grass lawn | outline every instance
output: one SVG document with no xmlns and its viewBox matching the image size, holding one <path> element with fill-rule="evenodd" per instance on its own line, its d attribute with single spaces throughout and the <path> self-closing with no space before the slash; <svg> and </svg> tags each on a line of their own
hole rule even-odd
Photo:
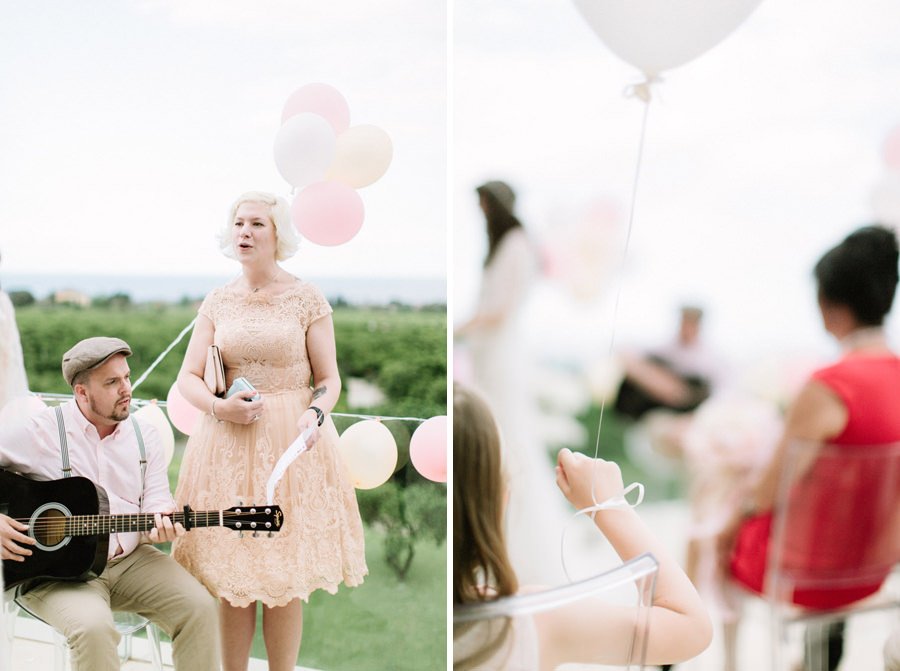
<svg viewBox="0 0 900 671">
<path fill-rule="evenodd" d="M 362 586 L 351 589 L 342 586 L 335 596 L 322 591 L 314 593 L 304 608 L 303 643 L 298 661 L 299 665 L 330 671 L 424 671 L 446 669 L 446 545 L 436 546 L 427 540 L 418 543 L 413 565 L 404 583 L 399 583 L 383 559 L 383 537 L 380 532 L 366 528 L 366 553 L 370 573 Z M 260 615 L 252 652 L 253 657 L 265 658 Z"/>
</svg>

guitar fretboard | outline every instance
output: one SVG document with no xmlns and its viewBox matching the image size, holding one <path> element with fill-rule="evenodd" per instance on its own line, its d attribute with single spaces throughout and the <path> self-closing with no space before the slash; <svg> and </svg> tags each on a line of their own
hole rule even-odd
<svg viewBox="0 0 900 671">
<path fill-rule="evenodd" d="M 141 513 L 139 514 L 107 515 L 76 515 L 55 520 L 63 524 L 63 533 L 68 536 L 103 535 L 114 533 L 140 532 L 149 531 L 156 526 L 154 513 Z M 173 524 L 177 522 L 182 523 L 186 528 L 219 526 L 223 525 L 223 513 L 233 518 L 233 514 L 223 511 L 189 511 L 189 524 L 185 524 L 185 512 L 176 512 L 165 516 L 172 518 Z"/>
</svg>

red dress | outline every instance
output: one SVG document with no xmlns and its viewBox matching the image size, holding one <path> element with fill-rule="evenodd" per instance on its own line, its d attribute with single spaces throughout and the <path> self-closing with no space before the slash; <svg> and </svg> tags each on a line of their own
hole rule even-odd
<svg viewBox="0 0 900 671">
<path fill-rule="evenodd" d="M 883 444 L 900 441 L 900 359 L 892 355 L 866 356 L 853 353 L 835 364 L 815 372 L 812 378 L 834 391 L 844 403 L 848 411 L 848 421 L 844 431 L 829 442 L 852 449 L 856 446 Z M 822 563 L 838 557 L 842 567 L 853 566 L 853 552 L 863 549 L 871 531 L 865 520 L 854 520 L 854 524 L 840 525 L 840 533 L 835 533 L 834 520 L 826 512 L 818 515 L 809 535 L 804 538 L 789 538 L 785 548 L 785 558 L 809 567 L 826 568 Z M 730 564 L 732 576 L 741 584 L 760 595 L 764 590 L 766 564 L 773 513 L 768 512 L 748 519 L 740 528 Z M 832 609 L 852 603 L 877 591 L 887 574 L 873 577 L 867 584 L 838 590 L 796 589 L 792 599 L 795 604 L 814 609 Z M 814 503 L 820 513 L 825 506 L 848 506 L 847 497 L 865 497 L 867 493 L 866 478 L 877 478 L 878 472 L 861 473 L 852 491 L 830 493 L 827 500 Z"/>
</svg>

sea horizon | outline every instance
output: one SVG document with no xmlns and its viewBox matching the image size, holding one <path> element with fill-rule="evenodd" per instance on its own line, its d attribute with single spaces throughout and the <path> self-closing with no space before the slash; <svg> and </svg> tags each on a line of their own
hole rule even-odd
<svg viewBox="0 0 900 671">
<path fill-rule="evenodd" d="M 212 289 L 230 282 L 235 276 L 211 275 L 116 275 L 29 273 L 3 273 L 0 277 L 0 284 L 5 292 L 28 291 L 38 300 L 43 300 L 59 291 L 73 290 L 92 298 L 126 293 L 134 302 L 158 302 L 176 303 L 186 299 L 201 299 Z M 447 303 L 446 279 L 437 277 L 311 277 L 304 278 L 316 285 L 331 302 L 343 302 L 355 305 L 385 305 L 396 302 L 415 307 Z"/>
</svg>

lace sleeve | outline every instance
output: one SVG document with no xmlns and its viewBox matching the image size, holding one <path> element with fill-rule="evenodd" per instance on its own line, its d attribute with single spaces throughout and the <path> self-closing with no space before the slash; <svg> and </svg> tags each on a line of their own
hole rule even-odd
<svg viewBox="0 0 900 671">
<path fill-rule="evenodd" d="M 198 310 L 198 314 L 208 318 L 211 322 L 215 323 L 216 308 L 218 304 L 219 289 L 213 289 L 203 300 Z"/>
<path fill-rule="evenodd" d="M 311 284 L 306 284 L 307 288 L 303 296 L 303 307 L 301 313 L 301 324 L 306 328 L 319 319 L 333 312 L 332 308 L 326 298 L 318 288 Z"/>
</svg>

